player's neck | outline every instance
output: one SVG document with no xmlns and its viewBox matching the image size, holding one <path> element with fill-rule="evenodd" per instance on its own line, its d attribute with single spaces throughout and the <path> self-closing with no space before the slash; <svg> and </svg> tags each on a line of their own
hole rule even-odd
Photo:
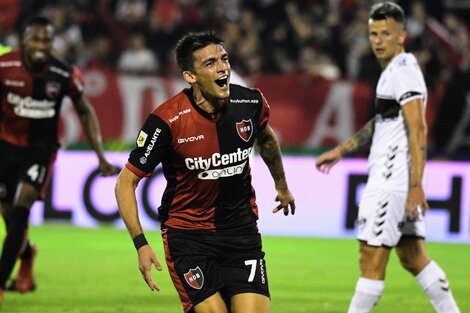
<svg viewBox="0 0 470 313">
<path fill-rule="evenodd" d="M 379 60 L 382 70 L 384 70 L 396 56 L 404 52 L 404 49 L 402 48 L 400 49 L 398 49 L 392 57 L 388 59 L 380 60 Z"/>
<path fill-rule="evenodd" d="M 204 95 L 200 89 L 196 88 L 195 89 L 193 85 L 193 98 L 196 104 L 197 105 L 203 110 L 210 114 L 218 112 L 222 106 L 224 102 L 224 100 L 218 99 L 210 99 Z"/>
<path fill-rule="evenodd" d="M 33 62 L 25 56 L 23 56 L 24 63 L 26 68 L 31 72 L 41 72 L 45 67 L 47 63 L 48 62 L 40 63 L 35 63 Z"/>
</svg>

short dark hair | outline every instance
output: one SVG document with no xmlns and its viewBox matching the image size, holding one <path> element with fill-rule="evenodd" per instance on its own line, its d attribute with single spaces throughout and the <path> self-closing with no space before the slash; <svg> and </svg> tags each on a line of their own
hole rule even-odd
<svg viewBox="0 0 470 313">
<path fill-rule="evenodd" d="M 53 26 L 52 22 L 47 18 L 43 16 L 34 16 L 28 20 L 25 26 L 25 30 L 29 27 L 33 25 L 37 25 L 46 27 L 49 26 Z"/>
<path fill-rule="evenodd" d="M 204 32 L 191 32 L 182 37 L 177 43 L 175 50 L 176 58 L 179 69 L 181 73 L 188 70 L 194 70 L 194 52 L 207 46 L 212 44 L 221 45 L 224 41 L 216 35 L 214 31 L 206 31 Z"/>
<path fill-rule="evenodd" d="M 389 18 L 391 18 L 398 22 L 403 24 L 405 20 L 405 16 L 404 11 L 398 4 L 391 2 L 382 2 L 376 4 L 372 6 L 369 14 L 369 18 L 373 20 L 383 20 Z"/>
</svg>

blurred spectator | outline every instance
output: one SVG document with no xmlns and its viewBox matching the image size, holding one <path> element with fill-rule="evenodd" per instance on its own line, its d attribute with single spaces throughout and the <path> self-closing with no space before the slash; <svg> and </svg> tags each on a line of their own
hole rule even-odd
<svg viewBox="0 0 470 313">
<path fill-rule="evenodd" d="M 54 46 L 57 56 L 89 68 L 118 69 L 127 73 L 170 75 L 177 73 L 173 52 L 176 41 L 184 32 L 211 29 L 216 30 L 225 41 L 225 45 L 230 54 L 231 65 L 244 77 L 254 79 L 262 73 L 291 74 L 301 72 L 307 77 L 320 77 L 324 79 L 344 78 L 366 82 L 373 91 L 381 70 L 368 45 L 367 21 L 369 6 L 378 0 L 267 0 L 259 1 L 237 0 L 4 0 L 0 4 L 0 42 L 14 48 L 19 46 L 18 29 L 24 21 L 35 15 L 45 14 L 53 20 L 58 33 Z M 435 117 L 447 102 L 441 100 L 444 86 L 454 89 L 460 78 L 466 76 L 462 70 L 469 47 L 470 6 L 464 1 L 395 0 L 406 9 L 407 49 L 415 54 L 423 71 L 429 91 L 428 123 L 431 127 Z M 446 130 L 436 130 L 436 147 L 441 149 L 443 144 Z M 458 114 L 451 115 L 447 121 L 455 125 Z M 446 97 L 453 96 L 446 90 Z M 134 36 L 135 32 L 144 35 Z"/>
<path fill-rule="evenodd" d="M 264 47 L 266 52 L 266 70 L 270 72 L 283 73 L 294 71 L 297 67 L 297 63 L 296 61 L 298 52 L 300 47 L 293 39 L 294 37 L 289 26 L 286 22 L 279 22 L 268 35 L 267 43 Z"/>
<path fill-rule="evenodd" d="M 128 47 L 131 34 L 135 32 L 145 32 L 147 25 L 147 20 L 153 6 L 153 0 L 99 0 L 98 16 L 107 32 L 110 35 L 112 48 L 117 50 L 122 51 Z"/>
<path fill-rule="evenodd" d="M 426 8 L 422 0 L 417 0 L 412 2 L 410 11 L 411 15 L 406 18 L 406 29 L 408 38 L 412 40 L 421 37 L 424 33 L 426 29 L 427 15 Z"/>
<path fill-rule="evenodd" d="M 153 0 L 112 0 L 111 7 L 115 20 L 126 27 L 126 29 L 133 31 L 142 31 L 145 27 L 148 12 L 149 12 L 153 5 Z"/>
<path fill-rule="evenodd" d="M 207 17 L 205 14 L 204 7 L 208 7 L 203 5 L 202 1 L 194 0 L 180 0 L 181 18 L 181 23 L 186 29 L 190 29 L 194 31 L 201 31 L 205 29 L 206 25 Z"/>
<path fill-rule="evenodd" d="M 71 4 L 67 5 L 56 5 L 45 8 L 45 14 L 52 22 L 56 32 L 53 43 L 53 54 L 71 63 L 75 63 L 78 57 L 82 54 L 85 49 L 80 26 L 74 20 L 74 8 Z"/>
<path fill-rule="evenodd" d="M 369 7 L 361 5 L 357 7 L 351 24 L 343 32 L 343 36 L 342 40 L 345 46 L 346 56 L 346 76 L 350 79 L 358 79 L 362 80 L 366 77 L 361 77 L 364 74 L 363 67 L 368 67 L 369 65 L 362 62 L 374 62 L 379 69 L 378 63 L 372 55 L 369 55 L 371 50 L 369 45 L 368 30 L 368 25 Z M 374 86 L 376 81 L 370 81 L 372 87 Z"/>
<path fill-rule="evenodd" d="M 163 22 L 165 19 L 155 10 L 150 13 L 146 37 L 147 46 L 153 51 L 158 59 L 158 63 L 160 64 L 160 73 L 167 75 L 173 74 L 171 66 L 174 58 L 173 51 L 173 47 L 175 47 L 177 38 L 180 38 L 182 34 L 182 30 L 179 22 L 181 16 L 178 10 L 175 14 L 173 19 Z"/>
<path fill-rule="evenodd" d="M 432 153 L 435 157 L 459 157 L 458 154 L 463 152 L 459 148 L 460 143 L 454 140 L 456 127 L 461 122 L 465 123 L 470 123 L 470 120 L 464 121 L 460 120 L 469 116 L 464 116 L 465 109 L 470 109 L 470 86 L 468 82 L 470 81 L 470 50 L 467 50 L 463 55 L 462 59 L 456 71 L 451 76 L 446 86 L 445 93 L 437 114 L 439 117 L 436 121 L 433 134 L 434 142 Z M 468 124 L 464 128 L 468 134 L 469 131 Z M 464 159 L 468 159 L 468 150 L 467 155 Z M 467 149 L 470 144 L 467 141 Z M 450 146 L 452 140 L 454 143 Z"/>
<path fill-rule="evenodd" d="M 146 47 L 145 37 L 141 33 L 137 33 L 132 35 L 130 39 L 130 43 L 129 48 L 122 52 L 119 58 L 117 67 L 119 71 L 129 74 L 155 74 L 159 68 L 158 61 L 153 51 L 152 51 Z"/>
<path fill-rule="evenodd" d="M 77 66 L 84 68 L 89 68 L 109 70 L 113 70 L 115 67 L 114 61 L 115 57 L 111 52 L 111 46 L 109 38 L 102 35 L 95 38 L 92 42 L 89 49 L 83 53 L 82 57 L 78 61 Z"/>
<path fill-rule="evenodd" d="M 2 38 L 8 34 L 13 31 L 21 12 L 21 0 L 2 0 L 0 3 L 0 38 Z"/>
<path fill-rule="evenodd" d="M 318 52 L 310 47 L 306 47 L 302 49 L 300 56 L 301 69 L 309 76 L 319 76 L 327 80 L 337 80 L 340 76 L 340 71 L 338 67 L 333 63 L 330 57 L 326 54 L 322 52 Z"/>
</svg>

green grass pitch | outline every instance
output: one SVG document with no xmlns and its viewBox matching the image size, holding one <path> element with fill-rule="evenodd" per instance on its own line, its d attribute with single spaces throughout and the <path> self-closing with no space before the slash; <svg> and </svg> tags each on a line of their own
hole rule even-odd
<svg viewBox="0 0 470 313">
<path fill-rule="evenodd" d="M 38 290 L 24 295 L 6 292 L 4 303 L 0 309 L 2 313 L 156 313 L 169 313 L 182 312 L 181 306 L 166 269 L 158 273 L 154 270 L 154 277 L 161 287 L 161 292 L 151 292 L 142 279 L 137 267 L 136 253 L 126 231 L 109 228 L 86 229 L 57 225 L 47 225 L 30 229 L 32 240 L 38 245 L 39 251 L 36 267 Z M 322 313 L 346 313 L 358 275 L 357 254 L 357 242 L 353 240 L 275 237 L 264 237 L 264 246 L 272 298 L 271 313 Z M 421 313 L 434 312 L 426 297 L 410 275 L 400 268 L 394 252 L 388 267 L 385 291 L 374 313 Z M 446 270 L 455 297 L 462 312 L 470 312 L 470 245 L 428 243 L 429 254 Z M 160 232 L 146 232 L 147 238 L 156 251 L 160 261 L 164 262 Z"/>
</svg>

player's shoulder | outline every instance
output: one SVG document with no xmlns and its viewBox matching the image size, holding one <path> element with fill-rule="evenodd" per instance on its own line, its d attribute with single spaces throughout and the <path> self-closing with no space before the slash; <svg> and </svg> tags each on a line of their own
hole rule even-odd
<svg viewBox="0 0 470 313">
<path fill-rule="evenodd" d="M 232 104 L 249 106 L 252 107 L 252 106 L 259 107 L 260 104 L 264 102 L 264 97 L 262 93 L 259 89 L 254 88 L 250 88 L 235 84 L 230 84 L 230 103 Z"/>
<path fill-rule="evenodd" d="M 259 98 L 261 95 L 261 91 L 255 88 L 251 88 L 243 86 L 236 84 L 230 84 L 230 97 L 231 99 L 238 98 Z"/>
<path fill-rule="evenodd" d="M 22 66 L 22 60 L 20 51 L 14 50 L 13 51 L 7 52 L 1 55 L 0 56 L 0 67 L 18 67 Z"/>
<path fill-rule="evenodd" d="M 172 124 L 174 122 L 180 118 L 178 117 L 184 114 L 190 113 L 193 109 L 188 96 L 188 89 L 184 89 L 161 104 L 153 110 L 152 114 L 159 117 L 168 124 Z"/>
<path fill-rule="evenodd" d="M 390 65 L 391 65 L 391 70 L 397 71 L 410 69 L 414 70 L 417 68 L 418 64 L 417 60 L 413 54 L 409 53 L 401 53 L 395 57 L 392 61 Z"/>
<path fill-rule="evenodd" d="M 50 71 L 58 74 L 66 78 L 70 77 L 73 73 L 74 70 L 78 70 L 78 69 L 64 60 L 55 56 L 51 55 L 49 61 L 49 69 Z"/>
</svg>

